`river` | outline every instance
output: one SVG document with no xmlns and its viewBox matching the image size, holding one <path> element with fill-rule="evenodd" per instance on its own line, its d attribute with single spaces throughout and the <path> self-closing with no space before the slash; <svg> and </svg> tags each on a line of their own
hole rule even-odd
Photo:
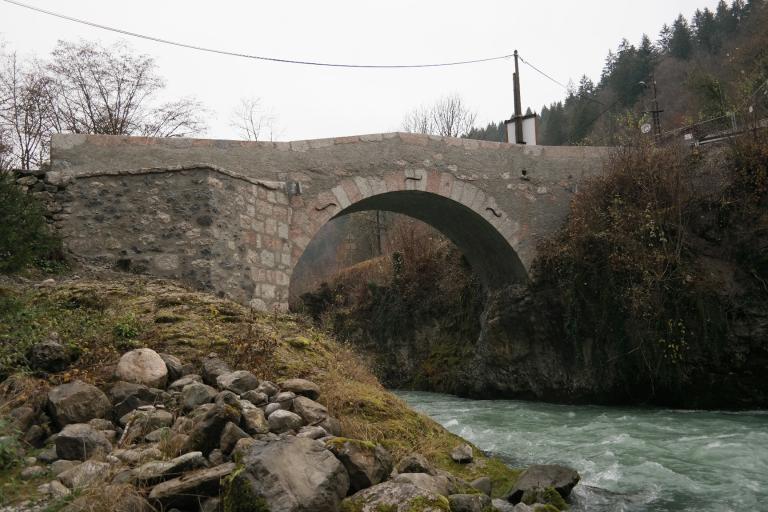
<svg viewBox="0 0 768 512">
<path fill-rule="evenodd" d="M 441 394 L 409 391 L 396 393 L 413 408 L 431 417 L 451 431 L 467 439 L 485 451 L 501 457 L 514 466 L 555 463 L 567 465 L 577 470 L 583 478 L 572 494 L 572 511 L 607 512 L 665 511 L 720 512 L 754 510 L 768 510 L 768 412 L 719 412 L 640 408 L 559 405 L 509 400 L 469 400 Z"/>
</svg>

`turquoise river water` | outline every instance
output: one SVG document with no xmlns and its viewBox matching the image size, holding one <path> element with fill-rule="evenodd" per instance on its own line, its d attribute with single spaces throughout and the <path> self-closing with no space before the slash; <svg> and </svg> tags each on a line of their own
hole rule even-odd
<svg viewBox="0 0 768 512">
<path fill-rule="evenodd" d="M 396 392 L 413 408 L 431 417 L 451 431 L 469 440 L 485 451 L 499 456 L 512 465 L 523 466 L 535 463 L 560 463 L 577 469 L 583 478 L 572 494 L 572 511 L 607 512 L 666 511 L 719 512 L 768 511 L 768 411 L 734 413 L 643 408 L 618 408 L 560 405 L 508 400 L 472 400 L 425 392 Z"/>
</svg>

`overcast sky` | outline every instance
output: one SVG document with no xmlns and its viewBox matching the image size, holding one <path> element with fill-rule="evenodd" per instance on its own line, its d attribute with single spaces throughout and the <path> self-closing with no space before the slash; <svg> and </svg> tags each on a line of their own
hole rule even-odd
<svg viewBox="0 0 768 512">
<path fill-rule="evenodd" d="M 615 48 L 623 36 L 636 44 L 645 31 L 655 40 L 662 23 L 671 23 L 680 11 L 689 18 L 696 8 L 715 7 L 717 0 L 621 0 L 453 1 L 397 0 L 377 1 L 273 1 L 129 0 L 22 0 L 32 5 L 106 25 L 197 45 L 289 59 L 366 64 L 401 64 L 463 60 L 510 54 L 515 48 L 529 61 L 564 84 L 585 74 L 597 81 L 608 50 Z M 136 39 L 32 12 L 0 0 L 0 36 L 8 48 L 25 55 L 45 56 L 59 40 L 95 39 L 107 44 L 123 39 L 136 50 L 153 56 L 168 84 L 165 95 L 197 97 L 210 109 L 208 138 L 239 138 L 230 124 L 231 114 L 241 97 L 257 97 L 277 116 L 278 140 L 292 140 L 400 130 L 404 112 L 448 94 L 457 93 L 477 112 L 479 125 L 510 117 L 512 110 L 512 60 L 506 60 L 448 68 L 397 70 L 332 69 L 263 62 L 197 52 Z M 563 98 L 566 91 L 522 64 L 521 75 L 524 106 L 538 111 L 543 105 Z"/>
</svg>

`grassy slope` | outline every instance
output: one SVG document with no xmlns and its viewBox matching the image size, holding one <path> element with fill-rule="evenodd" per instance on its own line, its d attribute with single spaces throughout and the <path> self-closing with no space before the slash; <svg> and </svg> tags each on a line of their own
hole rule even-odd
<svg viewBox="0 0 768 512">
<path fill-rule="evenodd" d="M 438 466 L 468 480 L 487 475 L 495 481 L 495 494 L 503 494 L 515 480 L 518 471 L 507 468 L 500 461 L 477 454 L 477 462 L 464 466 L 452 463 L 447 453 L 461 440 L 428 418 L 409 409 L 404 402 L 385 390 L 368 370 L 366 364 L 351 348 L 336 341 L 313 327 L 310 322 L 294 315 L 258 313 L 227 300 L 186 289 L 174 282 L 141 277 L 111 274 L 79 278 L 65 278 L 52 288 L 37 288 L 21 282 L 0 281 L 0 373 L 17 372 L 0 390 L 0 416 L 24 401 L 43 400 L 47 386 L 78 378 L 105 387 L 112 375 L 117 359 L 125 350 L 145 346 L 195 362 L 213 350 L 235 367 L 249 369 L 261 378 L 276 381 L 293 377 L 307 378 L 318 383 L 323 391 L 320 401 L 341 421 L 344 436 L 382 443 L 397 459 L 412 451 L 420 452 Z M 81 352 L 80 360 L 66 372 L 42 380 L 26 375 L 22 356 L 27 346 L 52 332 L 57 331 L 64 341 Z M 34 487 L 29 484 L 11 492 L 18 475 L 18 469 L 0 473 L 0 504 L 5 499 L 19 498 Z"/>
</svg>

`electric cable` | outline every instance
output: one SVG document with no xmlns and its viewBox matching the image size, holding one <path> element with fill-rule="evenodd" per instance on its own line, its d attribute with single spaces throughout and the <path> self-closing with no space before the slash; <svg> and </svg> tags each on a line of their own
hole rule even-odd
<svg viewBox="0 0 768 512">
<path fill-rule="evenodd" d="M 89 21 L 33 6 L 16 0 L 1 0 L 7 3 L 51 16 L 100 29 L 155 42 L 204 52 L 263 61 L 322 67 L 372 69 L 394 69 L 446 67 L 480 63 L 506 59 L 514 56 L 511 54 L 476 59 L 436 63 L 406 64 L 359 64 L 337 63 L 301 60 L 264 56 L 224 50 L 175 41 L 130 31 Z"/>
</svg>

